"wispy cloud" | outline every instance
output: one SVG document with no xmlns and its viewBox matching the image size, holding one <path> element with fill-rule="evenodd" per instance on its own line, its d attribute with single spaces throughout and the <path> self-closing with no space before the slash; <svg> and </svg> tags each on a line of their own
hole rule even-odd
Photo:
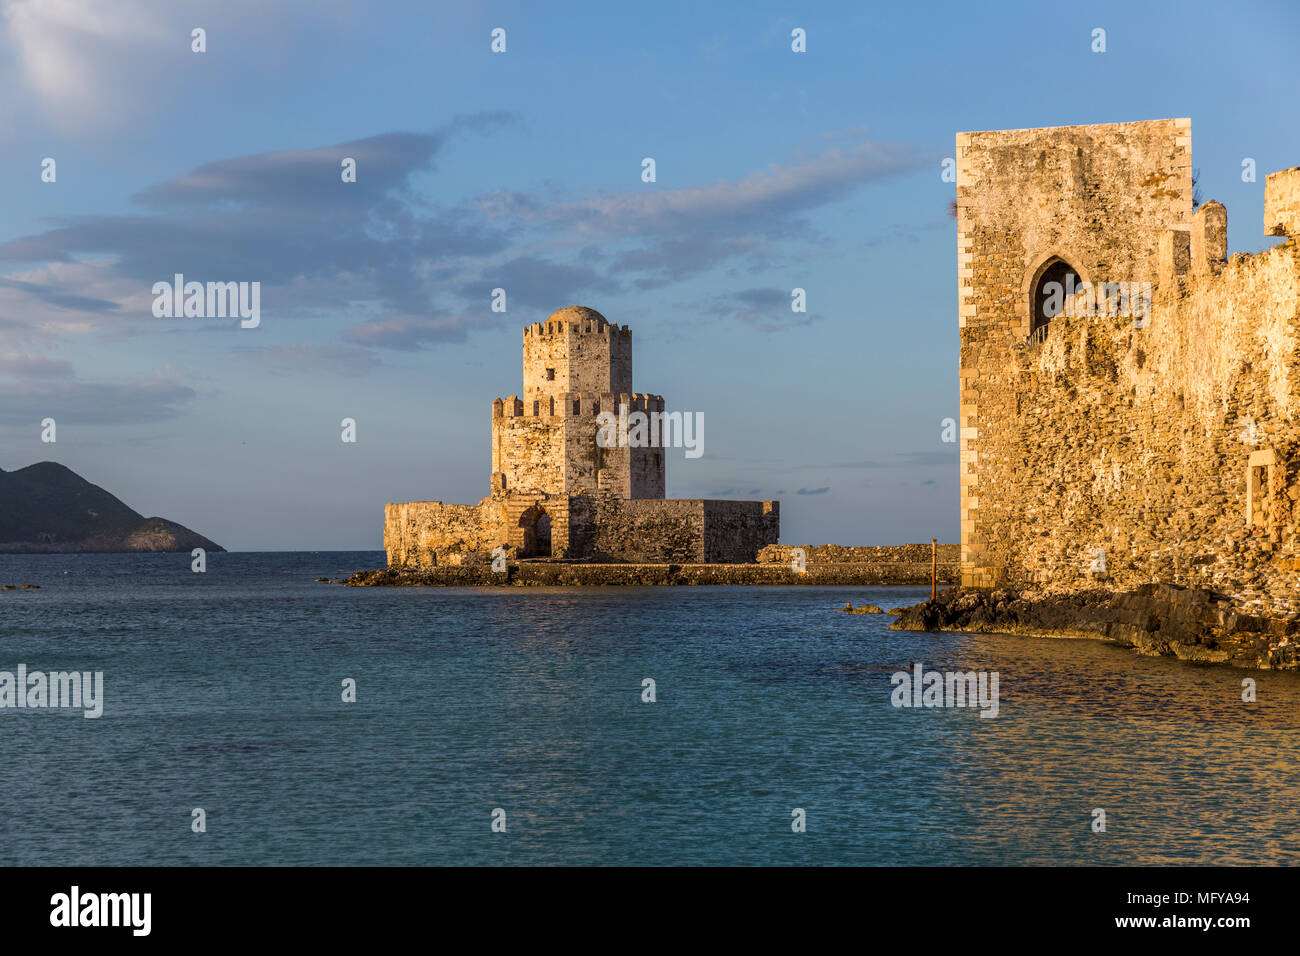
<svg viewBox="0 0 1300 956">
<path fill-rule="evenodd" d="M 119 330 L 135 323 L 136 330 L 157 328 L 151 309 L 153 284 L 181 273 L 193 281 L 260 281 L 264 323 L 337 312 L 342 304 L 354 311 L 398 320 L 433 313 L 440 289 L 436 265 L 497 254 L 508 246 L 508 237 L 453 210 L 428 204 L 410 187 L 411 176 L 429 170 L 450 136 L 493 129 L 510 120 L 502 113 L 457 118 L 435 134 L 388 134 L 317 149 L 280 151 L 213 162 L 138 193 L 132 200 L 143 211 L 134 215 L 84 217 L 50 230 L 0 243 L 0 262 L 41 264 L 34 268 L 0 277 L 0 313 L 36 327 L 65 332 L 104 331 L 109 327 L 95 318 L 110 318 Z M 343 183 L 339 164 L 345 155 L 358 160 L 357 182 Z"/>
<path fill-rule="evenodd" d="M 943 466 L 959 464 L 959 454 L 955 447 L 950 450 L 905 452 L 878 459 L 808 463 L 796 466 L 797 469 L 848 469 L 852 470 L 867 469 Z"/>
<path fill-rule="evenodd" d="M 653 186 L 596 196 L 572 203 L 559 203 L 543 209 L 547 218 L 581 230 L 609 236 L 642 236 L 655 233 L 676 233 L 700 226 L 711 232 L 721 226 L 748 225 L 766 232 L 776 223 L 807 214 L 810 210 L 838 199 L 867 183 L 916 170 L 926 159 L 920 152 L 905 146 L 867 141 L 848 147 L 833 147 L 786 164 L 774 164 L 735 180 L 719 180 L 709 184 L 667 188 Z"/>
<path fill-rule="evenodd" d="M 211 76 L 208 66 L 220 63 L 223 38 L 237 37 L 241 49 L 273 50 L 280 37 L 295 35 L 310 25 L 319 30 L 322 20 L 347 12 L 345 0 L 318 0 L 309 4 L 267 4 L 257 0 L 216 0 L 176 3 L 153 0 L 0 0 L 0 21 L 11 52 L 0 78 L 6 93 L 6 106 L 29 103 L 33 116 L 56 127 L 76 131 L 81 137 L 107 137 L 135 121 L 156 119 L 163 105 L 173 102 L 189 88 Z M 200 56 L 191 51 L 191 30 L 200 25 L 210 34 L 209 53 Z M 255 55 L 244 67 L 271 73 L 281 66 L 281 57 Z"/>
<path fill-rule="evenodd" d="M 344 334 L 346 339 L 357 344 L 406 351 L 418 350 L 434 343 L 452 343 L 465 341 L 470 330 L 492 324 L 499 324 L 498 320 L 486 318 L 476 319 L 461 316 L 444 316 L 432 318 L 406 317 L 373 320 L 362 323 L 347 329 Z"/>
<path fill-rule="evenodd" d="M 0 373 L 18 378 L 65 378 L 73 376 L 73 369 L 71 363 L 65 360 L 51 359 L 44 356 L 9 352 L 0 352 Z"/>
<path fill-rule="evenodd" d="M 12 384 L 0 384 L 0 425 L 34 425 L 48 416 L 60 424 L 112 424 L 152 422 L 174 417 L 197 395 L 194 389 L 177 381 L 159 379 L 124 383 L 98 383 L 75 381 L 28 381 Z"/>
<path fill-rule="evenodd" d="M 513 219 L 522 226 L 546 226 L 572 237 L 595 236 L 626 245 L 613 264 L 617 274 L 629 276 L 635 289 L 649 289 L 696 275 L 731 259 L 744 257 L 751 268 L 774 255 L 780 242 L 818 240 L 807 219 L 810 213 L 865 186 L 922 169 L 931 161 L 926 153 L 910 145 L 865 141 L 827 148 L 732 179 L 679 187 L 648 185 L 571 200 L 550 198 L 519 191 L 500 191 L 479 198 L 479 207 L 489 219 Z"/>
<path fill-rule="evenodd" d="M 806 326 L 815 320 L 815 315 L 806 312 L 800 313 L 792 311 L 792 289 L 764 287 L 744 289 L 709 300 L 702 308 L 704 312 L 732 318 L 765 332 L 776 331 L 798 326 Z"/>
<path fill-rule="evenodd" d="M 824 148 L 731 180 L 672 188 L 647 187 L 574 199 L 516 192 L 491 193 L 450 205 L 432 201 L 417 183 L 433 170 L 448 142 L 459 136 L 493 133 L 516 122 L 511 114 L 489 112 L 455 118 L 434 132 L 393 132 L 321 147 L 279 150 L 212 161 L 135 193 L 132 214 L 78 217 L 43 232 L 0 242 L 0 261 L 26 268 L 0 276 L 0 317 L 47 333 L 134 332 L 159 330 L 150 308 L 152 284 L 182 273 L 188 281 L 259 281 L 263 327 L 348 312 L 357 316 L 333 351 L 314 346 L 245 353 L 245 359 L 285 369 L 316 368 L 354 376 L 373 366 L 373 357 L 348 348 L 409 350 L 465 341 L 474 330 L 497 327 L 507 319 L 489 308 L 492 289 L 505 288 L 511 307 L 542 313 L 599 294 L 648 289 L 686 279 L 740 257 L 751 268 L 778 260 L 790 241 L 817 241 L 805 217 L 812 210 L 868 183 L 909 172 L 919 160 L 912 148 L 871 142 Z M 811 320 L 789 310 L 789 291 L 766 286 L 744 289 L 713 302 L 714 310 L 766 331 Z M 356 182 L 342 182 L 340 164 L 346 157 L 357 161 Z M 210 330 L 197 323 L 168 331 Z"/>
<path fill-rule="evenodd" d="M 317 345 L 295 344 L 255 347 L 236 347 L 235 353 L 249 363 L 274 371 L 307 374 L 331 373 L 351 377 L 359 377 L 385 365 L 381 358 L 368 349 L 349 345 Z"/>
</svg>

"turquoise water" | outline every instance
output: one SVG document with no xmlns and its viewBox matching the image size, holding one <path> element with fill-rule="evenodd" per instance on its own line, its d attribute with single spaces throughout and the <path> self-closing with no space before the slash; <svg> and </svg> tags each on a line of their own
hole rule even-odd
<svg viewBox="0 0 1300 956">
<path fill-rule="evenodd" d="M 929 864 L 1300 863 L 1300 677 L 1146 658 L 1096 642 L 888 631 L 889 617 L 836 614 L 846 599 L 894 607 L 923 597 L 916 588 L 349 589 L 312 580 L 383 565 L 382 553 L 210 554 L 206 574 L 191 573 L 189 555 L 0 556 L 0 584 L 39 583 L 41 590 L 0 592 L 0 670 L 96 670 L 104 672 L 104 714 L 95 721 L 69 710 L 0 710 L 0 862 L 14 864 Z M 895 709 L 889 675 L 918 661 L 928 668 L 999 671 L 1000 715 L 989 720 L 968 709 Z M 1241 703 L 1241 678 L 1258 681 L 1258 703 Z M 1106 809 L 1107 833 L 1092 833 L 1093 808 Z M 807 832 L 791 832 L 792 809 L 806 810 Z M 206 810 L 207 833 L 190 831 L 195 807 Z M 357 703 L 341 701 L 343 679 L 357 681 Z M 641 702 L 644 678 L 656 681 L 657 702 Z M 506 810 L 506 833 L 491 832 L 495 808 Z"/>
</svg>

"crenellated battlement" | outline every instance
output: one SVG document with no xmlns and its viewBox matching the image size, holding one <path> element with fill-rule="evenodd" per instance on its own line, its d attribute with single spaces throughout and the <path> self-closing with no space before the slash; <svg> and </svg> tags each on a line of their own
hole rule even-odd
<svg viewBox="0 0 1300 956">
<path fill-rule="evenodd" d="M 570 307 L 557 311 L 543 323 L 535 323 L 523 330 L 523 398 L 526 408 L 539 401 L 539 411 L 553 398 L 559 401 L 566 392 L 632 392 L 632 345 L 630 329 L 609 322 L 597 311 L 582 307 Z"/>
<path fill-rule="evenodd" d="M 523 335 L 525 342 L 531 338 L 546 338 L 580 336 L 597 336 L 608 337 L 617 336 L 630 340 L 631 332 L 629 326 L 606 322 L 603 317 L 595 320 L 587 319 L 580 322 L 548 320 L 544 323 L 536 323 L 523 327 Z"/>
<path fill-rule="evenodd" d="M 664 396 L 645 393 L 624 393 L 564 392 L 557 396 L 547 396 L 529 401 L 514 395 L 504 398 L 495 398 L 492 403 L 492 415 L 493 419 L 526 417 L 549 418 L 594 417 L 606 411 L 618 414 L 621 406 L 626 406 L 629 414 L 636 412 L 648 413 L 665 411 Z"/>
</svg>

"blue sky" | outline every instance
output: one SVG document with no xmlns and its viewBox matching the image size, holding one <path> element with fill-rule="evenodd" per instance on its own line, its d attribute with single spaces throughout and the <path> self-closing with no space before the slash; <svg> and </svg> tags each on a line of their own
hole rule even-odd
<svg viewBox="0 0 1300 956">
<path fill-rule="evenodd" d="M 520 391 L 520 328 L 574 303 L 633 327 L 635 388 L 706 417 L 704 457 L 668 456 L 668 494 L 677 497 L 780 497 L 784 543 L 892 543 L 958 536 L 957 446 L 940 442 L 940 422 L 957 408 L 955 233 L 940 167 L 959 131 L 1190 117 L 1202 195 L 1227 204 L 1231 252 L 1262 249 L 1263 174 L 1300 163 L 1300 13 L 1294 4 L 925 4 L 293 3 L 0 0 L 0 175 L 8 188 L 0 234 L 0 468 L 57 459 L 142 511 L 175 519 L 235 550 L 379 548 L 383 502 L 422 499 L 474 502 L 488 492 L 490 400 Z M 194 280 L 261 282 L 261 324 L 153 317 L 151 286 L 179 271 Z M 341 157 L 358 159 L 357 183 L 340 182 Z M 40 442 L 40 420 L 58 421 L 57 444 Z M 792 288 L 807 290 L 808 313 L 790 312 Z M 508 312 L 489 310 L 493 287 L 507 289 Z M 207 53 L 190 52 L 192 28 L 206 29 Z M 357 443 L 340 441 L 342 418 L 357 420 Z M 1241 182 L 1242 158 L 1257 160 L 1257 182 Z M 494 27 L 506 29 L 506 54 L 489 50 Z M 807 53 L 790 51 L 793 28 L 807 31 Z M 641 182 L 642 158 L 655 158 L 657 182 Z M 1091 52 L 1093 28 L 1106 29 L 1106 53 Z M 41 182 L 43 158 L 56 159 L 57 181 Z"/>
</svg>

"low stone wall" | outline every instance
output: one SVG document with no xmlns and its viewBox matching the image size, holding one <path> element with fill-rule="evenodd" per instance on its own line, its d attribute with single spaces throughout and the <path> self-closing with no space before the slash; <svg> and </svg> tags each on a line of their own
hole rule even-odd
<svg viewBox="0 0 1300 956">
<path fill-rule="evenodd" d="M 779 538 L 779 503 L 774 501 L 742 501 L 691 499 L 626 499 L 611 495 L 540 495 L 504 494 L 487 497 L 476 505 L 445 504 L 439 501 L 392 503 L 385 506 L 384 542 L 389 567 L 418 569 L 440 566 L 480 565 L 488 563 L 494 549 L 504 545 L 509 557 L 528 557 L 521 518 L 535 507 L 544 509 L 550 520 L 551 554 L 558 558 L 631 563 L 738 563 L 754 561 L 759 549 Z"/>
<path fill-rule="evenodd" d="M 931 559 L 931 546 L 928 542 L 890 546 L 791 545 L 771 545 L 761 548 L 756 559 L 761 563 L 791 564 L 794 548 L 801 548 L 805 553 L 805 559 L 808 566 L 827 563 L 834 564 L 923 563 L 928 566 Z M 960 556 L 960 544 L 953 543 L 937 545 L 937 561 L 940 567 L 958 564 Z"/>
<path fill-rule="evenodd" d="M 560 586 L 756 585 L 815 586 L 928 586 L 930 567 L 904 563 L 846 564 L 809 567 L 805 573 L 794 572 L 789 565 L 763 564 L 581 564 L 552 562 L 508 563 L 506 572 L 493 572 L 489 566 L 478 565 L 444 566 L 420 569 L 384 569 L 358 572 L 340 583 L 350 586 Z M 943 581 L 955 580 L 955 566 Z"/>
</svg>

